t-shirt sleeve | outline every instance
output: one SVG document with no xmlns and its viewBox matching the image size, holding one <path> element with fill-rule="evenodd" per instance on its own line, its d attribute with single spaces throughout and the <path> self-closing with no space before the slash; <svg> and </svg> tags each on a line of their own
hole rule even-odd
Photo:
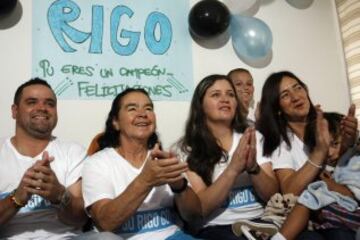
<svg viewBox="0 0 360 240">
<path fill-rule="evenodd" d="M 277 149 L 275 149 L 271 156 L 271 160 L 273 165 L 273 168 L 274 170 L 279 169 L 292 169 L 296 170 L 296 167 L 294 163 L 294 160 L 291 153 L 291 148 L 287 146 L 287 145 L 283 140 L 280 145 Z"/>
<path fill-rule="evenodd" d="M 115 198 L 115 192 L 111 180 L 109 170 L 110 170 L 106 163 L 106 159 L 102 159 L 98 154 L 90 156 L 86 159 L 82 173 L 82 189 L 84 201 L 85 208 L 90 206 L 97 201 L 103 199 L 111 199 Z"/>
<path fill-rule="evenodd" d="M 84 161 L 86 155 L 86 151 L 84 147 L 78 144 L 71 144 L 68 150 L 68 163 L 67 167 L 66 176 L 65 186 L 68 187 L 75 183 L 77 181 L 81 178 L 81 173 Z"/>
</svg>

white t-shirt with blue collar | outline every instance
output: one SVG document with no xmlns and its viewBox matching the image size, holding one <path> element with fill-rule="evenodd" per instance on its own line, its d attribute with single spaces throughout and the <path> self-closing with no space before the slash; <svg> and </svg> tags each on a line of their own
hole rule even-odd
<svg viewBox="0 0 360 240">
<path fill-rule="evenodd" d="M 97 201 L 103 199 L 113 199 L 119 196 L 128 186 L 141 172 L 143 167 L 137 168 L 133 166 L 112 148 L 106 148 L 87 158 L 83 171 L 83 194 L 86 208 L 90 206 Z M 174 211 L 174 195 L 168 185 L 154 187 L 137 210 L 127 221 L 117 228 L 114 232 L 125 239 L 137 240 L 144 239 L 165 239 L 173 234 L 180 229 L 178 225 L 180 224 Z"/>
<path fill-rule="evenodd" d="M 216 209 L 204 222 L 204 226 L 221 225 L 227 225 L 232 224 L 240 220 L 248 219 L 249 220 L 261 217 L 264 211 L 264 209 L 254 191 L 250 177 L 246 172 L 239 175 L 227 199 L 220 208 Z M 233 138 L 232 145 L 228 153 L 227 162 L 225 159 L 221 159 L 215 166 L 212 178 L 212 182 L 216 181 L 228 166 L 242 135 L 241 133 L 233 132 Z M 258 132 L 256 132 L 256 148 L 257 154 L 256 159 L 259 165 L 270 162 L 270 158 L 262 156 L 262 135 Z M 187 155 L 178 148 L 174 150 L 180 157 L 184 162 L 187 158 Z"/>
<path fill-rule="evenodd" d="M 57 208 L 47 200 L 37 195 L 33 195 L 24 208 L 21 208 L 15 216 L 8 222 L 0 227 L 0 239 L 43 239 L 49 240 L 66 239 L 79 233 L 80 230 L 62 223 L 57 217 Z M 50 163 L 51 168 L 55 173 L 59 182 L 66 187 L 70 186 L 77 181 L 81 176 L 81 169 L 86 153 L 85 149 L 76 143 L 64 142 L 54 137 L 43 151 L 48 151 L 49 155 L 54 157 L 54 161 Z M 0 199 L 6 198 L 19 184 L 26 170 L 32 166 L 36 161 L 42 159 L 42 152 L 34 158 L 22 155 L 18 152 L 12 144 L 9 137 L 0 140 Z"/>
</svg>

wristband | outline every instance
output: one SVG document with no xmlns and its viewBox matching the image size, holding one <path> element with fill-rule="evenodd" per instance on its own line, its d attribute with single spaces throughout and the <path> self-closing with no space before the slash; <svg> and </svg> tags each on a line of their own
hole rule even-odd
<svg viewBox="0 0 360 240">
<path fill-rule="evenodd" d="M 15 189 L 10 193 L 9 198 L 10 196 L 10 201 L 12 202 L 16 209 L 19 209 L 25 206 L 26 205 L 20 202 L 20 201 L 16 199 L 15 194 L 17 189 Z"/>
<path fill-rule="evenodd" d="M 188 186 L 188 182 L 186 178 L 183 178 L 183 182 L 181 187 L 178 189 L 176 189 L 171 186 L 170 187 L 172 192 L 176 194 L 179 194 L 186 190 L 187 186 Z"/>
<path fill-rule="evenodd" d="M 311 163 L 309 164 L 319 169 L 322 169 L 324 167 L 321 165 L 319 165 L 314 162 L 309 158 L 307 160 L 308 163 Z"/>
</svg>

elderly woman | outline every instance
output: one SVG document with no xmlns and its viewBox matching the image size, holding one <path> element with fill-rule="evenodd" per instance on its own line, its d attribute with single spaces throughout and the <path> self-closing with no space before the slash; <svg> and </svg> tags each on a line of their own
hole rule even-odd
<svg viewBox="0 0 360 240">
<path fill-rule="evenodd" d="M 111 231 L 126 239 L 193 239 L 179 230 L 181 224 L 175 212 L 174 202 L 183 219 L 190 220 L 199 215 L 199 201 L 182 174 L 189 169 L 187 164 L 181 162 L 171 154 L 160 150 L 156 133 L 156 120 L 152 102 L 147 93 L 141 89 L 128 89 L 118 95 L 114 100 L 106 122 L 105 132 L 99 139 L 100 151 L 89 157 L 84 167 L 83 174 L 83 193 L 86 208 L 98 229 L 102 231 Z"/>
<path fill-rule="evenodd" d="M 268 156 L 271 156 L 274 170 L 279 181 L 280 186 L 282 193 L 292 193 L 296 195 L 300 195 L 307 185 L 315 180 L 323 168 L 328 152 L 330 141 L 326 122 L 319 123 L 319 127 L 314 138 L 316 143 L 311 152 L 304 143 L 305 130 L 308 123 L 316 118 L 317 112 L 309 97 L 307 86 L 297 77 L 291 72 L 284 71 L 275 73 L 270 75 L 264 84 L 262 94 L 260 105 L 260 116 L 257 123 L 257 129 L 263 134 L 264 138 L 263 153 Z M 354 115 L 354 105 L 349 110 L 348 115 L 341 121 L 342 137 L 342 148 L 345 149 L 354 143 L 356 134 L 357 121 Z M 315 233 L 305 233 L 298 239 L 323 239 Z"/>
<path fill-rule="evenodd" d="M 190 107 L 190 112 L 184 136 L 177 145 L 177 151 L 188 164 L 189 168 L 187 175 L 192 187 L 200 199 L 204 221 L 197 236 L 206 239 L 247 239 L 243 236 L 239 237 L 232 232 L 231 226 L 234 222 L 257 219 L 263 215 L 263 208 L 259 201 L 267 201 L 271 195 L 277 192 L 278 188 L 275 176 L 272 170 L 270 160 L 262 157 L 260 143 L 255 140 L 261 136 L 252 128 L 247 128 L 246 122 L 241 113 L 241 105 L 236 95 L 235 89 L 230 79 L 223 75 L 212 75 L 203 79 L 196 87 Z"/>
</svg>

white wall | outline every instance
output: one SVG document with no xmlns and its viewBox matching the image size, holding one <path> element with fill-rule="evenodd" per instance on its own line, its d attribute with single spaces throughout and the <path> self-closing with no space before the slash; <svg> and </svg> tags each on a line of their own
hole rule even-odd
<svg viewBox="0 0 360 240">
<path fill-rule="evenodd" d="M 253 73 L 256 88 L 255 99 L 259 99 L 262 86 L 264 81 L 269 74 L 275 71 L 286 70 L 292 71 L 308 84 L 313 102 L 321 104 L 325 110 L 346 112 L 350 101 L 342 48 L 338 30 L 335 6 L 333 1 L 315 0 L 310 8 L 303 10 L 296 9 L 287 4 L 285 0 L 262 0 L 260 9 L 256 16 L 266 22 L 271 29 L 273 36 L 273 55 L 270 64 L 262 68 L 253 68 L 242 62 L 235 54 L 230 41 L 221 48 L 212 50 L 204 48 L 194 42 L 193 47 L 194 79 L 198 81 L 207 75 L 213 73 L 226 73 L 231 69 L 237 67 L 246 67 Z M 14 131 L 14 122 L 11 116 L 10 108 L 14 92 L 19 85 L 31 77 L 31 0 L 20 0 L 23 13 L 21 20 L 11 28 L 3 30 L 1 26 L 8 20 L 0 19 L 0 70 L 1 78 L 0 111 L 2 115 L 0 123 L 0 135 L 11 135 Z M 102 130 L 111 101 L 67 101 L 61 100 L 58 105 L 59 119 L 58 125 L 54 133 L 61 138 L 77 141 L 87 146 L 94 135 Z M 188 113 L 189 102 L 156 102 L 155 106 L 158 122 L 158 129 L 165 148 L 181 136 Z M 197 0 L 191 0 L 193 5 Z"/>
</svg>

